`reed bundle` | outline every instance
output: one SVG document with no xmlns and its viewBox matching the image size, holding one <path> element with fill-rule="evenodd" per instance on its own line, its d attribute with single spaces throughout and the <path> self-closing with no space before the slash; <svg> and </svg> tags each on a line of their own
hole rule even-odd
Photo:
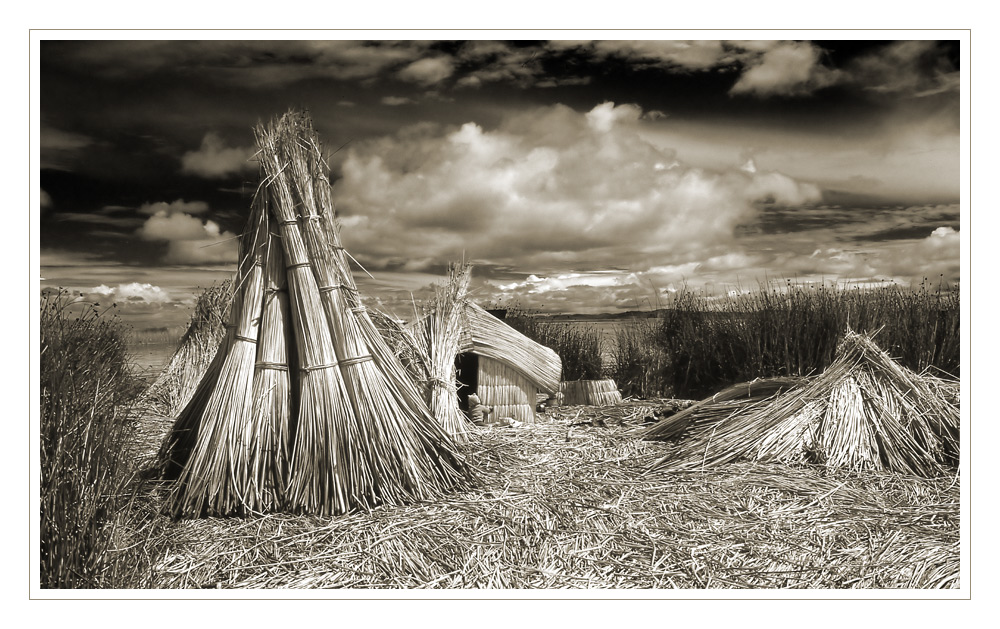
<svg viewBox="0 0 1000 629">
<path fill-rule="evenodd" d="M 716 405 L 714 422 L 708 403 L 690 413 L 704 418 L 677 447 L 674 453 L 656 462 L 653 468 L 676 469 L 708 468 L 739 460 L 769 460 L 793 463 L 816 463 L 831 469 L 866 470 L 886 470 L 926 477 L 945 475 L 958 461 L 959 408 L 940 395 L 940 388 L 896 363 L 867 336 L 848 331 L 838 348 L 836 359 L 823 374 L 773 396 L 740 404 L 726 415 L 725 405 Z"/>
<path fill-rule="evenodd" d="M 233 311 L 236 326 L 218 375 L 218 380 L 197 420 L 197 430 L 191 451 L 172 489 L 171 505 L 175 515 L 196 516 L 206 513 L 214 514 L 245 513 L 252 506 L 246 503 L 250 487 L 246 429 L 251 422 L 253 377 L 264 285 L 263 256 L 267 241 L 265 231 L 259 226 L 244 233 L 240 249 L 246 253 L 241 256 L 240 283 L 237 288 Z M 254 214 L 259 218 L 261 211 Z"/>
<path fill-rule="evenodd" d="M 267 228 L 267 242 L 265 274 L 265 289 L 259 334 L 259 344 L 253 381 L 253 399 L 251 420 L 245 437 L 251 444 L 250 464 L 252 488 L 247 500 L 254 511 L 267 511 L 282 508 L 290 470 L 292 422 L 297 410 L 294 406 L 296 399 L 292 392 L 298 383 L 298 375 L 290 368 L 297 363 L 294 353 L 294 344 L 285 264 L 278 235 L 271 226 L 265 213 L 265 224 Z"/>
<path fill-rule="evenodd" d="M 567 405 L 586 405 L 605 406 L 617 404 L 622 402 L 622 397 L 613 378 L 599 380 L 584 380 L 564 381 L 560 383 L 560 391 L 563 395 L 563 403 Z"/>
<path fill-rule="evenodd" d="M 419 323 L 423 344 L 427 349 L 428 360 L 427 401 L 432 412 L 446 432 L 458 443 L 468 443 L 471 425 L 459 406 L 456 378 L 455 359 L 458 354 L 463 329 L 467 325 L 465 319 L 465 306 L 471 274 L 471 266 L 463 263 L 450 265 L 448 281 L 436 286 L 426 315 Z M 479 387 L 482 394 L 482 382 Z"/>
</svg>

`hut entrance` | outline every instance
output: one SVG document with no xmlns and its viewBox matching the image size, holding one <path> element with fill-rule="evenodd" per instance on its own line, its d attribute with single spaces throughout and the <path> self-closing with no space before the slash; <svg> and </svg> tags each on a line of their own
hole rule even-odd
<svg viewBox="0 0 1000 629">
<path fill-rule="evenodd" d="M 479 356 L 472 353 L 462 353 L 457 355 L 455 360 L 456 374 L 456 378 L 460 385 L 458 389 L 459 403 L 460 410 L 468 411 L 468 398 L 469 394 L 476 391 L 478 386 Z"/>
</svg>

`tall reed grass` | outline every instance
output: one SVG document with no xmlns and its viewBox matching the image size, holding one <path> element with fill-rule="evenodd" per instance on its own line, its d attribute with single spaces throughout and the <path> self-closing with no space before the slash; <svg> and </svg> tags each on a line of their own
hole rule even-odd
<svg viewBox="0 0 1000 629">
<path fill-rule="evenodd" d="M 960 296 L 957 288 L 924 284 L 911 289 L 892 285 L 871 289 L 795 285 L 788 279 L 783 286 L 768 286 L 749 293 L 719 298 L 692 291 L 680 291 L 656 318 L 638 322 L 635 326 L 622 325 L 615 338 L 613 375 L 624 395 L 650 396 L 702 397 L 730 384 L 762 377 L 801 376 L 822 371 L 832 362 L 837 345 L 848 328 L 874 336 L 875 342 L 903 365 L 916 372 L 928 370 L 956 378 L 960 376 Z"/>
<path fill-rule="evenodd" d="M 116 571 L 109 553 L 112 537 L 110 524 L 123 505 L 131 476 L 130 449 L 132 425 L 124 410 L 142 387 L 132 376 L 125 327 L 107 311 L 115 309 L 77 300 L 64 291 L 50 291 L 42 295 L 40 323 L 40 468 L 40 582 L 42 588 L 91 588 L 112 586 Z"/>
</svg>

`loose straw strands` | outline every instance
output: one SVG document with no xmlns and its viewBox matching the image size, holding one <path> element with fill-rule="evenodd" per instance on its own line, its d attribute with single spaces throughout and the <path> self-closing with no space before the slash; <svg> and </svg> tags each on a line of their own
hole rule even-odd
<svg viewBox="0 0 1000 629">
<path fill-rule="evenodd" d="M 864 470 L 889 470 L 917 476 L 930 477 L 946 474 L 958 459 L 959 409 L 940 396 L 936 388 L 923 382 L 921 377 L 898 365 L 868 337 L 848 331 L 838 350 L 836 361 L 822 374 L 787 392 L 740 406 L 724 417 L 691 428 L 689 437 L 678 443 L 675 452 L 654 464 L 653 468 L 678 469 L 701 469 L 743 459 L 822 464 L 831 469 Z"/>
<path fill-rule="evenodd" d="M 276 514 L 248 519 L 208 519 L 190 522 L 156 522 L 148 555 L 145 588 L 319 588 L 464 589 L 511 588 L 550 589 L 751 588 L 790 589 L 955 588 L 960 586 L 960 486 L 951 478 L 924 479 L 880 471 L 830 474 L 820 466 L 791 466 L 774 463 L 740 463 L 713 470 L 642 474 L 643 469 L 661 455 L 665 445 L 634 439 L 634 431 L 651 408 L 628 403 L 615 407 L 553 409 L 549 421 L 512 430 L 479 430 L 463 451 L 480 470 L 484 485 L 428 502 L 356 512 L 332 519 Z M 608 419 L 606 428 L 571 427 L 585 419 Z"/>
</svg>

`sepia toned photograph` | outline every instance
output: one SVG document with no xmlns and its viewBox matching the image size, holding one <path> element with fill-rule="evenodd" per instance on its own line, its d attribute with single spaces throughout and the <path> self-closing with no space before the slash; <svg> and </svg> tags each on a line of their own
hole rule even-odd
<svg viewBox="0 0 1000 629">
<path fill-rule="evenodd" d="M 780 37 L 680 38 L 670 31 L 641 31 L 638 38 L 482 38 L 474 30 L 446 38 L 330 30 L 325 39 L 226 31 L 196 39 L 138 32 L 100 38 L 86 32 L 36 31 L 33 194 L 38 253 L 31 269 L 38 329 L 36 401 L 37 596 L 93 591 L 166 591 L 181 599 L 196 591 L 442 592 L 477 597 L 706 594 L 820 592 L 825 596 L 956 597 L 969 588 L 962 553 L 962 494 L 967 443 L 968 348 L 962 340 L 968 240 L 967 141 L 969 31 L 824 32 L 825 40 L 785 30 Z"/>
</svg>

